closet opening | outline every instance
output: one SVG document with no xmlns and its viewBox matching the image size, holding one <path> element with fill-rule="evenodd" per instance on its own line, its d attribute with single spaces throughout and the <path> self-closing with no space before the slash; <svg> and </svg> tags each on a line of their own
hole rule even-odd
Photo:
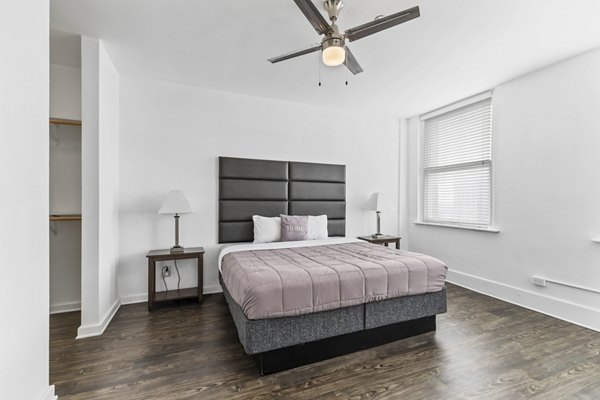
<svg viewBox="0 0 600 400">
<path fill-rule="evenodd" d="M 49 174 L 49 214 L 50 314 L 79 311 L 81 308 L 81 272 L 82 268 L 81 239 L 82 158 L 81 83 L 81 40 L 80 36 L 50 31 L 50 67 Z"/>
</svg>

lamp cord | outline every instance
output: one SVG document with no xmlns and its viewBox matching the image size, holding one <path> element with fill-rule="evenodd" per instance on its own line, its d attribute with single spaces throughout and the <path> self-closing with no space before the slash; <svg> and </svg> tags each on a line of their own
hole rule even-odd
<svg viewBox="0 0 600 400">
<path fill-rule="evenodd" d="M 180 288 L 180 283 L 181 279 L 177 264 L 177 260 L 174 260 L 174 263 L 176 271 L 178 276 L 177 289 L 179 292 Z"/>
<path fill-rule="evenodd" d="M 161 275 L 165 288 L 165 289 L 168 293 L 168 288 L 166 282 L 163 270 L 161 267 Z"/>
</svg>

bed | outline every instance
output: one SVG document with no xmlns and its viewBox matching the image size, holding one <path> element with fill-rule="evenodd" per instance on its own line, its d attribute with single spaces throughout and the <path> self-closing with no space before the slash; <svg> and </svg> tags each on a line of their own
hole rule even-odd
<svg viewBox="0 0 600 400">
<path fill-rule="evenodd" d="M 255 358 L 261 375 L 279 371 L 435 330 L 435 316 L 446 311 L 445 266 L 441 261 L 425 255 L 392 249 L 345 237 L 345 166 L 341 165 L 261 160 L 219 157 L 219 242 L 224 244 L 219 257 L 219 278 L 244 351 Z M 252 215 L 275 216 L 281 215 L 327 215 L 327 228 L 330 238 L 319 240 L 254 244 Z"/>
</svg>

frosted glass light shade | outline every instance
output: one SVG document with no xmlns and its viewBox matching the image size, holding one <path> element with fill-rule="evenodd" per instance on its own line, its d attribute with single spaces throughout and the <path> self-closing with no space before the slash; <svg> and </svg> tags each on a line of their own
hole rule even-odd
<svg viewBox="0 0 600 400">
<path fill-rule="evenodd" d="M 322 52 L 322 60 L 325 65 L 330 66 L 337 66 L 342 64 L 345 60 L 345 49 L 341 47 L 335 46 L 331 46 L 326 48 Z"/>
<path fill-rule="evenodd" d="M 171 190 L 166 199 L 161 207 L 158 212 L 160 214 L 178 214 L 191 213 L 192 211 L 188 201 L 184 193 L 180 190 Z"/>
<path fill-rule="evenodd" d="M 366 202 L 362 208 L 363 210 L 376 211 L 381 211 L 381 196 L 379 192 L 374 192 L 371 196 L 367 202 Z"/>
</svg>

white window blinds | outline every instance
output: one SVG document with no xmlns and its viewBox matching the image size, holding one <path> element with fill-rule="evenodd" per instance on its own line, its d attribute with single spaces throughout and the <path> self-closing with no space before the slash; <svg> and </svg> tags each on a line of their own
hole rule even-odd
<svg viewBox="0 0 600 400">
<path fill-rule="evenodd" d="M 423 191 L 422 198 L 423 222 L 475 227 L 490 227 L 491 221 L 492 126 L 492 100 L 490 96 L 480 100 L 424 119 L 423 176 Z"/>
</svg>

